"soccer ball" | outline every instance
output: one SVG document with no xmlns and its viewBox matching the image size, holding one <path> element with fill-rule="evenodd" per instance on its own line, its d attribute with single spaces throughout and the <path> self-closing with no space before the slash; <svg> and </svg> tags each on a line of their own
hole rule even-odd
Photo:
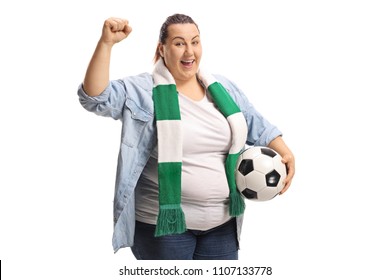
<svg viewBox="0 0 390 280">
<path fill-rule="evenodd" d="M 282 160 L 281 156 L 272 149 L 260 146 L 254 146 L 243 151 L 238 158 L 235 173 L 237 188 L 244 197 L 250 200 L 259 201 L 265 201 L 270 200 L 276 196 L 282 190 L 284 185 L 283 182 L 286 177 L 287 173 L 286 165 L 280 160 Z"/>
</svg>

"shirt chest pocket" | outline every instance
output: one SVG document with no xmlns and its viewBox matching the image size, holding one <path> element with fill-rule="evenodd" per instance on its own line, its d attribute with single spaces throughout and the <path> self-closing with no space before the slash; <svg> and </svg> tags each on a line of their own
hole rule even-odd
<svg viewBox="0 0 390 280">
<path fill-rule="evenodd" d="M 138 146 L 140 142 L 145 137 L 147 133 L 152 133 L 153 113 L 146 110 L 140 107 L 131 99 L 126 99 L 123 115 L 122 139 L 122 143 L 130 147 Z"/>
</svg>

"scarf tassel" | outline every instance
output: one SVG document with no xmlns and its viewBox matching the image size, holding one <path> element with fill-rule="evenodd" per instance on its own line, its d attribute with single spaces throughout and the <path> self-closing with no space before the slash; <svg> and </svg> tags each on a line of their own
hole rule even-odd
<svg viewBox="0 0 390 280">
<path fill-rule="evenodd" d="M 234 191 L 230 193 L 229 198 L 229 212 L 230 216 L 235 217 L 239 216 L 243 214 L 245 209 L 245 204 L 243 199 L 241 195 L 238 191 Z"/>
<path fill-rule="evenodd" d="M 157 221 L 155 233 L 155 237 L 172 234 L 177 234 L 182 233 L 186 231 L 186 226 L 184 213 L 179 205 L 161 205 Z"/>
<path fill-rule="evenodd" d="M 234 176 L 237 161 L 240 154 L 240 152 L 239 152 L 235 154 L 229 154 L 227 157 L 225 164 L 225 169 L 229 187 L 229 212 L 230 216 L 235 217 L 239 216 L 243 214 L 245 209 L 245 203 L 243 198 L 237 188 L 236 184 L 235 175 Z"/>
</svg>

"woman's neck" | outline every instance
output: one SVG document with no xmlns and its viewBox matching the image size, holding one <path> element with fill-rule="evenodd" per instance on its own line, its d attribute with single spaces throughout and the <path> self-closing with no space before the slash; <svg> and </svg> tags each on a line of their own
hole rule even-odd
<svg viewBox="0 0 390 280">
<path fill-rule="evenodd" d="M 176 84 L 178 92 L 182 94 L 195 101 L 198 101 L 203 99 L 205 94 L 205 90 L 195 76 L 194 79 L 192 79 L 188 81 L 180 82 L 176 82 Z"/>
</svg>

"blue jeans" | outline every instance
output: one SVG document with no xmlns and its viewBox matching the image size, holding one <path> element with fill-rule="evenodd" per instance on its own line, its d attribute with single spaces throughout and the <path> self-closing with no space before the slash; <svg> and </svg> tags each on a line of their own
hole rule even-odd
<svg viewBox="0 0 390 280">
<path fill-rule="evenodd" d="M 136 259 L 141 260 L 238 260 L 238 247 L 237 234 L 236 219 L 234 218 L 224 224 L 209 230 L 204 231 L 196 230 L 188 230 L 181 234 L 170 235 L 159 237 L 154 237 L 155 225 L 148 224 L 136 221 L 134 244 L 131 249 Z"/>
</svg>

